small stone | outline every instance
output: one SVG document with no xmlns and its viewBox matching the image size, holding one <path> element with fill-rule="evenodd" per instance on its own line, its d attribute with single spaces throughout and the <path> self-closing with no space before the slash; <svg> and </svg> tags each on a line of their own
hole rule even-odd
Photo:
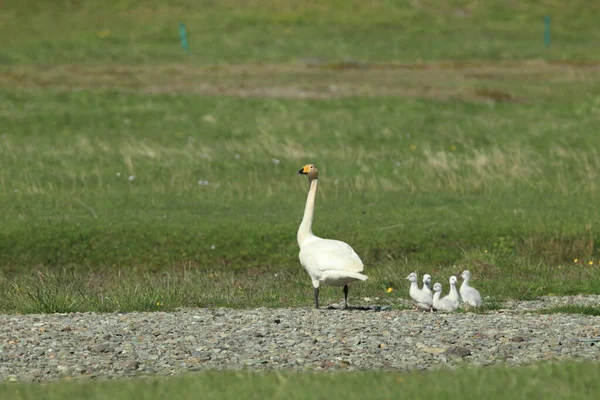
<svg viewBox="0 0 600 400">
<path fill-rule="evenodd" d="M 139 369 L 140 365 L 139 361 L 135 360 L 126 364 L 125 369 L 127 371 L 134 371 Z"/>
<path fill-rule="evenodd" d="M 106 343 L 101 343 L 103 344 L 98 344 L 91 346 L 90 350 L 97 353 L 105 353 L 114 351 L 114 348 L 108 344 Z"/>
<path fill-rule="evenodd" d="M 418 350 L 428 353 L 433 354 L 442 354 L 446 352 L 447 350 L 446 348 L 436 347 L 422 347 Z"/>
<path fill-rule="evenodd" d="M 449 356 L 464 357 L 471 355 L 471 351 L 468 349 L 464 347 L 458 346 L 447 349 L 444 353 Z"/>
<path fill-rule="evenodd" d="M 524 340 L 525 339 L 521 336 L 516 336 L 509 339 L 513 342 L 523 342 Z"/>
<path fill-rule="evenodd" d="M 84 374 L 86 372 L 86 368 L 85 368 L 80 365 L 76 365 L 74 366 L 73 366 L 72 370 L 80 374 Z"/>
<path fill-rule="evenodd" d="M 58 371 L 60 375 L 65 376 L 67 376 L 71 374 L 69 367 L 63 365 L 59 365 L 57 368 Z"/>
<path fill-rule="evenodd" d="M 485 332 L 488 337 L 493 337 L 497 336 L 500 332 L 499 330 L 495 329 L 490 329 Z"/>
<path fill-rule="evenodd" d="M 195 350 L 197 349 L 191 351 L 191 357 L 197 358 L 201 358 L 209 356 L 208 355 L 208 354 L 199 350 Z"/>
</svg>

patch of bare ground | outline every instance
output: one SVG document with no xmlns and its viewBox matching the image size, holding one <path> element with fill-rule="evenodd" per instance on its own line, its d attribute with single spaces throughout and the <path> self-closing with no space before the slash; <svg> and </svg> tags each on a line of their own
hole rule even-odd
<svg viewBox="0 0 600 400">
<path fill-rule="evenodd" d="M 133 313 L 75 313 L 24 315 L 0 315 L 0 332 L 4 352 L 0 358 L 1 381 L 43 382 L 60 379 L 90 379 L 148 375 L 170 375 L 206 369 L 225 370 L 253 369 L 272 371 L 284 370 L 307 371 L 389 370 L 393 371 L 426 370 L 462 366 L 484 367 L 498 364 L 512 366 L 544 361 L 587 360 L 597 362 L 600 358 L 597 346 L 600 317 L 572 314 L 543 315 L 531 313 L 528 308 L 520 312 L 493 311 L 486 313 L 435 313 L 388 309 L 380 310 L 367 307 L 350 309 L 264 308 L 237 310 L 220 308 L 180 309 L 175 312 Z"/>
<path fill-rule="evenodd" d="M 447 100 L 509 102 L 516 103 L 527 102 L 532 98 L 548 98 L 557 97 L 556 91 L 547 90 L 552 84 L 555 88 L 565 83 L 575 87 L 600 81 L 600 64 L 556 61 L 490 62 L 389 63 L 368 63 L 356 61 L 328 62 L 316 59 L 287 64 L 256 64 L 207 66 L 187 63 L 164 65 L 75 65 L 7 67 L 0 69 L 0 89 L 39 89 L 50 88 L 63 91 L 80 90 L 112 90 L 143 93 L 190 93 L 246 97 L 323 99 L 354 96 L 390 96 Z"/>
</svg>

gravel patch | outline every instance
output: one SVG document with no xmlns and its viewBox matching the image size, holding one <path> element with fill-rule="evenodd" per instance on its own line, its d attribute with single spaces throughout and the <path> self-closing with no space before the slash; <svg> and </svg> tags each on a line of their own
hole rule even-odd
<svg viewBox="0 0 600 400">
<path fill-rule="evenodd" d="M 501 363 L 520 365 L 540 360 L 573 359 L 600 361 L 600 343 L 593 339 L 600 337 L 600 317 L 566 314 L 542 315 L 520 311 L 566 304 L 600 304 L 600 296 L 578 296 L 570 298 L 549 297 L 535 302 L 506 302 L 505 309 L 486 313 L 461 313 L 445 314 L 381 308 L 356 310 L 322 309 L 185 309 L 170 313 L 130 313 L 120 314 L 82 313 L 38 315 L 0 315 L 0 378 L 9 381 L 44 381 L 68 377 L 87 378 L 112 378 L 124 376 L 157 374 L 166 375 L 206 369 L 357 370 L 361 369 L 420 370 L 463 365 L 486 366 Z"/>
<path fill-rule="evenodd" d="M 506 310 L 527 311 L 533 311 L 558 307 L 575 305 L 600 307 L 600 295 L 576 295 L 574 296 L 543 296 L 536 300 L 528 301 L 522 301 L 510 300 L 502 303 L 502 308 Z"/>
</svg>

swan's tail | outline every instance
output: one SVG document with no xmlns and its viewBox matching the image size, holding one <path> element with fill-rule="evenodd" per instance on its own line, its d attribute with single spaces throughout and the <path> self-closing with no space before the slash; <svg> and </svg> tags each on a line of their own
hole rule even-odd
<svg viewBox="0 0 600 400">
<path fill-rule="evenodd" d="M 330 285 L 334 285 L 345 284 L 354 280 L 358 280 L 365 281 L 368 279 L 368 276 L 357 272 L 346 271 L 332 270 L 324 271 L 319 281 L 325 282 L 329 282 Z"/>
<path fill-rule="evenodd" d="M 360 273 L 346 273 L 347 276 L 350 277 L 363 281 L 366 281 L 368 278 L 368 276 Z"/>
</svg>

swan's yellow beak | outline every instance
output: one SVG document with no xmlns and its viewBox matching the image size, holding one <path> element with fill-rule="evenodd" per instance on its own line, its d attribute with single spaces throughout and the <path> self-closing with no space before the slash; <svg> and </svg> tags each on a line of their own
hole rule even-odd
<svg viewBox="0 0 600 400">
<path fill-rule="evenodd" d="M 308 173 L 310 170 L 311 165 L 309 164 L 310 165 L 306 165 L 301 169 L 296 173 L 298 174 L 308 174 Z"/>
</svg>

